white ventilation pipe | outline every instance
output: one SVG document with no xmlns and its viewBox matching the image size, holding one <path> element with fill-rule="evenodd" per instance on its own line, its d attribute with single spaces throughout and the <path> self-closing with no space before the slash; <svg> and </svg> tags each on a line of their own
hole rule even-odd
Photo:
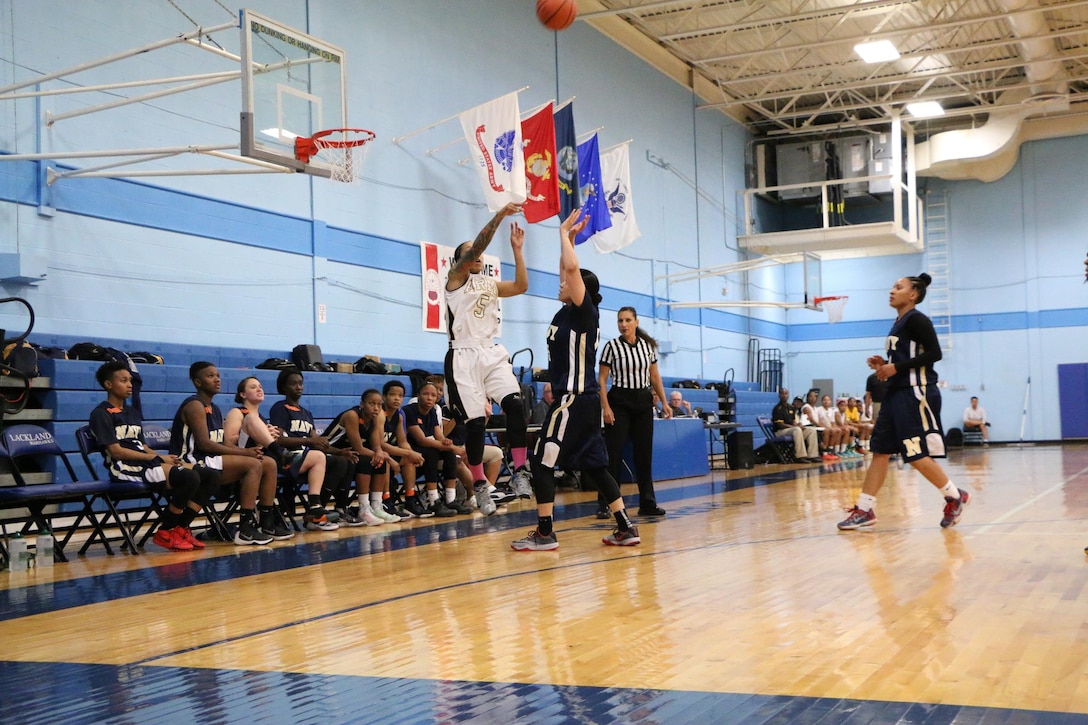
<svg viewBox="0 0 1088 725">
<path fill-rule="evenodd" d="M 1038 0 L 995 0 L 996 4 L 1008 14 L 1007 20 L 1014 34 L 1022 40 L 1018 43 L 1024 60 L 1025 76 L 1032 85 L 1030 90 L 1004 94 L 1000 100 L 1003 105 L 1019 101 L 1019 105 L 1007 110 L 991 113 L 987 122 L 978 128 L 937 133 L 916 147 L 916 167 L 918 175 L 952 179 L 974 179 L 982 181 L 992 181 L 1002 177 L 1015 165 L 1022 142 L 1022 124 L 1025 119 L 1041 114 L 1068 110 L 1067 86 L 1064 68 L 1061 61 L 1051 59 L 1056 50 L 1053 40 L 1037 38 L 1050 32 Z M 1033 8 L 1036 12 L 1022 12 Z"/>
</svg>

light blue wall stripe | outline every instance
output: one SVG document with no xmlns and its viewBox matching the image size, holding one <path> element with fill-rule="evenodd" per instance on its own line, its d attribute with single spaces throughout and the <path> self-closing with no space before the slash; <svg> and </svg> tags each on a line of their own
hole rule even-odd
<svg viewBox="0 0 1088 725">
<path fill-rule="evenodd" d="M 58 211 L 195 236 L 309 256 L 313 233 L 317 255 L 334 261 L 409 275 L 419 275 L 419 249 L 417 244 L 325 225 L 319 220 L 312 223 L 306 219 L 126 180 L 88 179 L 65 185 L 63 192 L 53 196 Z M 638 311 L 640 317 L 666 319 L 674 323 L 791 342 L 884 337 L 891 320 L 786 325 L 714 309 L 653 310 L 654 296 L 608 287 L 601 289 L 606 301 L 621 296 Z M 1028 312 L 1014 312 L 959 315 L 952 318 L 953 333 L 966 333 L 1088 326 L 1088 308 L 1069 308 Z M 29 205 L 36 205 L 36 165 L 32 162 L 0 162 L 0 200 Z M 559 286 L 556 273 L 530 270 L 531 289 L 554 290 Z M 503 263 L 503 278 L 513 278 L 513 265 Z"/>
</svg>

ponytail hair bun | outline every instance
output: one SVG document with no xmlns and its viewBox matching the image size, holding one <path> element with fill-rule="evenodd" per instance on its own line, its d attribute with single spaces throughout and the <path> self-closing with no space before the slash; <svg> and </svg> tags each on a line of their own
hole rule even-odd
<svg viewBox="0 0 1088 725">
<path fill-rule="evenodd" d="M 932 277 L 927 273 L 923 272 L 917 276 L 907 278 L 917 293 L 916 305 L 922 303 L 925 298 L 927 289 L 932 281 Z"/>
</svg>

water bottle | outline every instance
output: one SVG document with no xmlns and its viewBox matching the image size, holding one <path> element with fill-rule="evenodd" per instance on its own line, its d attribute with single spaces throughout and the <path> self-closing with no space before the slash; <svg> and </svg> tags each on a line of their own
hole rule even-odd
<svg viewBox="0 0 1088 725">
<path fill-rule="evenodd" d="M 49 529 L 45 529 L 40 532 L 36 538 L 36 545 L 35 560 L 37 568 L 52 567 L 54 563 L 54 539 Z"/>
<path fill-rule="evenodd" d="M 27 542 L 20 533 L 16 533 L 13 537 L 9 538 L 8 545 L 9 568 L 11 572 L 17 572 L 26 571 L 28 567 L 29 555 Z"/>
</svg>

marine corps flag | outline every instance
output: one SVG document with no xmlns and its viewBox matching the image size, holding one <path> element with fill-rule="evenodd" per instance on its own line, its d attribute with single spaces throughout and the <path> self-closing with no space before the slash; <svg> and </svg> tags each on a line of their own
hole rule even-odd
<svg viewBox="0 0 1088 725">
<path fill-rule="evenodd" d="M 522 145 L 518 93 L 514 92 L 471 109 L 460 114 L 459 118 L 474 161 L 477 165 L 489 211 L 497 212 L 508 203 L 523 204 L 526 198 L 524 157 L 521 151 Z"/>
<path fill-rule="evenodd" d="M 598 252 L 605 253 L 617 250 L 631 243 L 642 235 L 636 222 L 631 190 L 629 160 L 629 147 L 626 142 L 611 148 L 600 155 L 601 171 L 604 197 L 608 207 L 612 223 L 611 228 L 600 232 L 592 238 Z"/>
<path fill-rule="evenodd" d="M 557 153 L 557 164 L 560 204 L 560 216 L 563 220 L 576 208 L 580 208 L 577 141 L 573 116 L 573 102 L 569 102 L 555 111 L 554 115 Z"/>
<path fill-rule="evenodd" d="M 556 162 L 556 138 L 552 103 L 548 103 L 545 107 L 522 122 L 522 130 L 527 192 L 526 200 L 523 206 L 523 212 L 527 222 L 535 223 L 556 215 L 560 210 L 558 180 Z"/>
</svg>

